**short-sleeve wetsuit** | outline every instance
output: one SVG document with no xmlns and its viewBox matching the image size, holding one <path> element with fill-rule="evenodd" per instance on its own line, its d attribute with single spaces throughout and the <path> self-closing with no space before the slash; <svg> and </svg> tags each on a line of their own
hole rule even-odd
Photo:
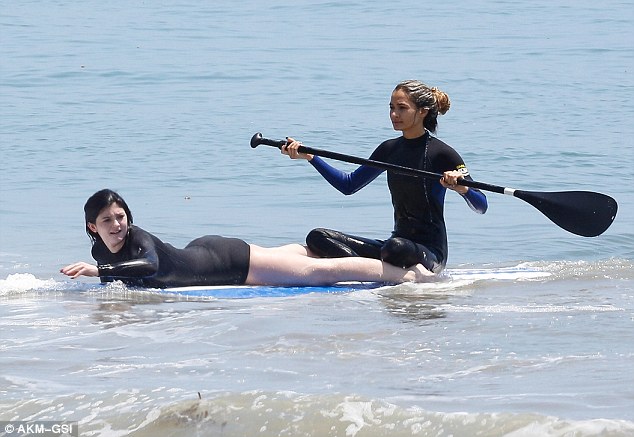
<svg viewBox="0 0 634 437">
<path fill-rule="evenodd" d="M 99 276 L 103 282 L 119 280 L 129 285 L 156 288 L 208 285 L 243 285 L 249 270 L 250 245 L 240 239 L 209 235 L 195 239 L 183 249 L 178 249 L 135 225 L 131 225 L 123 247 L 118 253 L 112 253 L 101 240 L 97 240 L 92 247 L 92 255 L 98 264 Z"/>
<path fill-rule="evenodd" d="M 390 238 L 384 241 L 365 238 L 321 228 L 315 229 L 307 235 L 307 245 L 317 256 L 328 257 L 361 256 L 381 259 L 396 266 L 407 267 L 420 262 L 430 271 L 440 272 L 446 264 L 448 253 L 446 229 L 443 212 L 446 189 L 438 181 L 399 174 L 388 170 L 387 179 L 394 210 L 394 229 Z M 454 170 L 460 171 L 466 179 L 471 179 L 464 161 L 453 148 L 427 133 L 417 139 L 396 138 L 383 141 L 371 155 L 369 159 L 439 173 Z M 315 155 L 310 162 L 331 185 L 346 195 L 352 194 L 364 187 L 384 171 L 364 164 L 349 174 L 334 168 Z M 463 197 L 473 210 L 481 214 L 487 210 L 487 200 L 483 193 L 471 187 Z"/>
</svg>

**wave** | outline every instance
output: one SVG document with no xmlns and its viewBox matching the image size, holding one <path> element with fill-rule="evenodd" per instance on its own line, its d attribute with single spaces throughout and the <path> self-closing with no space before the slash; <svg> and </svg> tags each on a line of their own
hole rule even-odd
<svg viewBox="0 0 634 437">
<path fill-rule="evenodd" d="M 362 436 L 401 436 L 424 435 L 443 436 L 464 435 L 513 436 L 562 436 L 566 435 L 591 436 L 626 435 L 634 431 L 634 422 L 603 419 L 580 421 L 571 421 L 535 414 L 444 412 L 433 412 L 414 407 L 404 408 L 383 400 L 373 400 L 355 396 L 336 395 L 306 396 L 288 392 L 274 393 L 255 391 L 246 393 L 221 395 L 209 400 L 186 401 L 170 405 L 161 409 L 149 420 L 129 435 L 138 436 L 154 436 L 172 427 L 175 435 L 184 429 L 196 430 L 199 435 L 215 435 L 219 432 L 226 436 L 240 435 L 301 436 L 329 435 Z"/>
<path fill-rule="evenodd" d="M 142 437 L 191 435 L 204 436 L 322 436 L 373 437 L 386 436 L 393 437 L 419 435 L 424 436 L 506 436 L 511 437 L 548 436 L 625 436 L 634 434 L 634 422 L 603 418 L 584 420 L 572 420 L 532 413 L 490 412 L 450 412 L 430 411 L 417 407 L 403 407 L 387 400 L 340 394 L 308 395 L 291 392 L 271 392 L 255 390 L 246 392 L 213 393 L 209 398 L 192 392 L 190 400 L 173 400 L 159 405 L 155 393 L 142 393 L 135 391 L 119 391 L 114 394 L 103 393 L 99 399 L 82 396 L 68 396 L 55 400 L 51 405 L 63 406 L 65 417 L 74 417 L 81 435 L 104 436 L 127 436 Z M 22 401 L 9 407 L 10 412 L 15 413 L 34 408 L 39 401 Z M 30 415 L 30 420 L 38 420 L 43 413 Z"/>
</svg>

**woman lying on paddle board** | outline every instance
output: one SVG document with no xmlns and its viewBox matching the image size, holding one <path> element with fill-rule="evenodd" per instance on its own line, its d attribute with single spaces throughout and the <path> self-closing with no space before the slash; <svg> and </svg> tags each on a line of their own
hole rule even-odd
<svg viewBox="0 0 634 437">
<path fill-rule="evenodd" d="M 435 88 L 431 88 L 419 81 L 409 80 L 398 84 L 392 93 L 390 103 L 390 117 L 394 130 L 402 131 L 402 136 L 384 141 L 373 152 L 369 159 L 443 174 L 442 180 L 435 181 L 398 174 L 388 171 L 387 179 L 394 209 L 394 229 L 390 238 L 384 241 L 349 235 L 338 231 L 320 228 L 311 231 L 305 239 L 312 254 L 322 257 L 349 257 L 360 256 L 379 259 L 399 267 L 408 267 L 419 263 L 432 272 L 437 273 L 443 270 L 446 264 L 448 252 L 446 229 L 443 212 L 446 189 L 458 192 L 472 209 L 481 214 L 485 213 L 488 205 L 485 195 L 479 190 L 455 184 L 459 178 L 471 179 L 464 161 L 454 149 L 430 134 L 436 131 L 438 114 L 444 114 L 451 107 L 447 94 Z M 352 194 L 364 187 L 384 171 L 364 164 L 350 174 L 336 169 L 317 156 L 298 152 L 299 142 L 289 138 L 287 144 L 280 149 L 293 159 L 307 159 L 329 183 L 344 194 Z"/>
<path fill-rule="evenodd" d="M 123 198 L 112 190 L 104 189 L 91 196 L 84 205 L 86 230 L 92 241 L 92 255 L 98 265 L 81 262 L 68 265 L 59 271 L 73 279 L 82 276 L 99 276 L 103 282 L 120 280 L 129 285 L 157 288 L 210 285 L 277 285 L 294 286 L 327 285 L 345 281 L 384 282 L 388 283 L 421 282 L 435 277 L 419 264 L 406 269 L 388 264 L 376 259 L 360 258 L 324 259 L 307 257 L 307 249 L 297 243 L 273 248 L 265 248 L 247 243 L 240 239 L 217 236 L 205 236 L 194 240 L 183 249 L 177 249 L 133 224 L 132 213 Z"/>
</svg>

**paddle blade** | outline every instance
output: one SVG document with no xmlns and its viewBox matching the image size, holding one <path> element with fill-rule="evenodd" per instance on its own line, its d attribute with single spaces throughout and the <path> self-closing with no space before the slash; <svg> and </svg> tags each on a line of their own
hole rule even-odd
<svg viewBox="0 0 634 437">
<path fill-rule="evenodd" d="M 522 199 L 536 208 L 557 225 L 570 232 L 581 236 L 592 237 L 602 234 L 614 221 L 617 211 L 617 202 L 609 196 L 599 193 L 583 191 L 553 192 L 536 192 L 515 190 L 513 196 Z"/>
</svg>

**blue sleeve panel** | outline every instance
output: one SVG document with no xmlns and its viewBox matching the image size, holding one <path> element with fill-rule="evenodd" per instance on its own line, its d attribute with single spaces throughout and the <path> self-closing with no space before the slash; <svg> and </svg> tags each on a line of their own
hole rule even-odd
<svg viewBox="0 0 634 437">
<path fill-rule="evenodd" d="M 330 165 L 318 156 L 314 156 L 310 163 L 332 186 L 345 195 L 349 195 L 355 193 L 375 179 L 383 172 L 383 170 L 364 165 L 359 167 L 351 173 L 344 172 Z M 479 190 L 470 188 L 463 197 L 471 209 L 480 214 L 484 214 L 488 207 L 486 196 Z"/>
<path fill-rule="evenodd" d="M 370 166 L 362 165 L 352 172 L 348 173 L 340 170 L 330 165 L 318 156 L 314 156 L 312 160 L 309 161 L 317 170 L 332 186 L 345 195 L 349 195 L 355 193 L 375 179 L 384 171 Z"/>
<path fill-rule="evenodd" d="M 473 188 L 469 188 L 469 190 L 462 196 L 471 209 L 479 214 L 483 214 L 487 211 L 488 205 L 487 199 L 485 195 L 479 190 Z"/>
</svg>

